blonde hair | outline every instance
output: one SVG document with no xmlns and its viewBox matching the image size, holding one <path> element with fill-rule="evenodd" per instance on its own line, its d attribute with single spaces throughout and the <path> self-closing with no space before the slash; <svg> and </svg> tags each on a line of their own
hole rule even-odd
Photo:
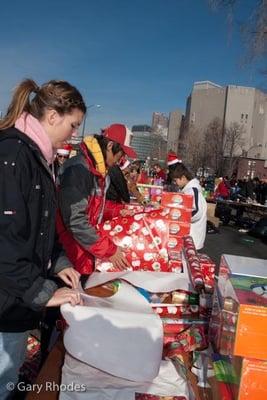
<svg viewBox="0 0 267 400">
<path fill-rule="evenodd" d="M 85 114 L 86 112 L 86 106 L 81 94 L 76 88 L 65 81 L 56 80 L 52 80 L 44 84 L 40 87 L 31 79 L 25 79 L 15 89 L 12 100 L 5 116 L 0 122 L 0 130 L 6 129 L 12 127 L 23 112 L 29 113 L 39 120 L 43 118 L 44 114 L 47 109 L 54 109 L 61 115 L 70 113 L 73 109 L 77 108 Z"/>
</svg>

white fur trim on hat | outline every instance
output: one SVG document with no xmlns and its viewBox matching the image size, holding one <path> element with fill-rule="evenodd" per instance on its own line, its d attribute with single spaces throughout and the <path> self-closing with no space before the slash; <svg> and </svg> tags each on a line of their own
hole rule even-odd
<svg viewBox="0 0 267 400">
<path fill-rule="evenodd" d="M 181 160 L 177 159 L 175 159 L 173 160 L 168 162 L 167 165 L 173 165 L 177 163 L 181 163 Z"/>
<path fill-rule="evenodd" d="M 130 164 L 130 161 L 128 160 L 127 159 L 121 167 L 120 165 L 120 168 L 122 171 L 126 169 Z"/>
<path fill-rule="evenodd" d="M 64 156 L 65 155 L 66 156 L 70 154 L 70 151 L 65 149 L 57 149 L 57 154 L 60 155 Z"/>
</svg>

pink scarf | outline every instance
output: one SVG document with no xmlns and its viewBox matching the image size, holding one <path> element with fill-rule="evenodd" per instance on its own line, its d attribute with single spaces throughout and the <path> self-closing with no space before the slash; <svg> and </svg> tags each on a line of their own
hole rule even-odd
<svg viewBox="0 0 267 400">
<path fill-rule="evenodd" d="M 49 137 L 45 131 L 43 127 L 38 120 L 29 113 L 23 112 L 21 116 L 17 119 L 15 123 L 15 127 L 29 137 L 33 141 L 37 144 L 43 155 L 49 165 L 53 163 L 54 159 L 54 153 L 51 141 Z"/>
</svg>

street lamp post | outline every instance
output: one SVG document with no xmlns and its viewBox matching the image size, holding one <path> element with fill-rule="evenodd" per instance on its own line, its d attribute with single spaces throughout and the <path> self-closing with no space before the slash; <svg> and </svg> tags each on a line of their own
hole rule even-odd
<svg viewBox="0 0 267 400">
<path fill-rule="evenodd" d="M 82 139 L 83 141 L 85 130 L 86 122 L 88 109 L 92 108 L 94 107 L 99 108 L 102 106 L 99 104 L 92 104 L 86 107 L 86 112 L 84 116 L 83 124 L 82 129 Z"/>
</svg>

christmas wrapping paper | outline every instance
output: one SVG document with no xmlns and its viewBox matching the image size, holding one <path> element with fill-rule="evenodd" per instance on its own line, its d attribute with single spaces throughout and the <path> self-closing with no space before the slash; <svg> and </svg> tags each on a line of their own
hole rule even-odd
<svg viewBox="0 0 267 400">
<path fill-rule="evenodd" d="M 160 271 L 169 271 L 168 262 L 167 244 L 168 240 L 168 227 L 163 218 L 155 218 L 152 216 L 153 212 L 148 213 L 143 213 L 132 216 L 114 218 L 112 221 L 106 221 L 98 226 L 101 233 L 110 237 L 116 245 L 122 247 L 126 257 L 131 266 L 131 270 Z M 96 265 L 96 269 L 103 271 L 117 271 L 109 261 L 101 260 L 97 260 Z"/>
<path fill-rule="evenodd" d="M 192 209 L 193 205 L 193 196 L 182 193 L 163 192 L 162 195 L 161 204 L 162 206 L 173 207 L 183 207 L 187 209 Z"/>
</svg>

